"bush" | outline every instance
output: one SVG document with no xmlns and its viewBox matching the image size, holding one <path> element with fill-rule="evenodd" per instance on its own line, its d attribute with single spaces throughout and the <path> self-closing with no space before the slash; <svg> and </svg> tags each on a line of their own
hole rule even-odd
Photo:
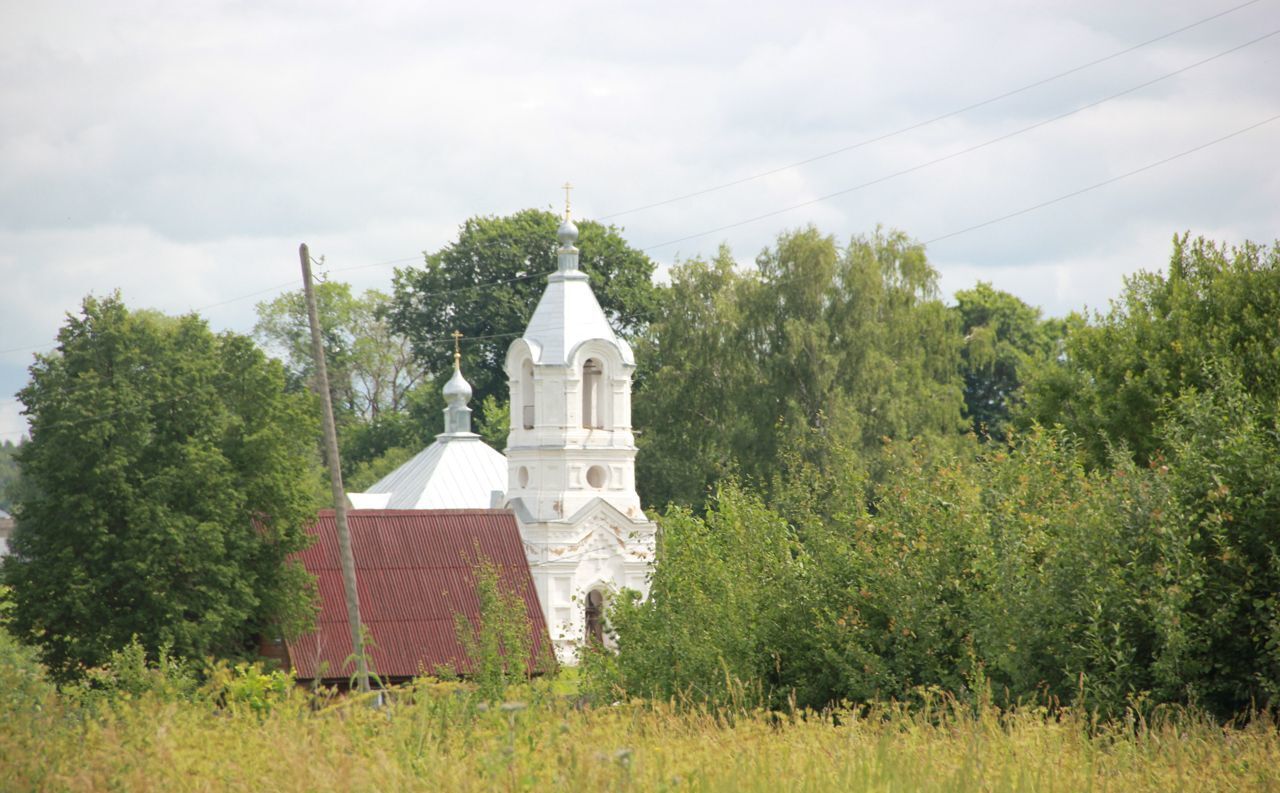
<svg viewBox="0 0 1280 793">
<path fill-rule="evenodd" d="M 222 663 L 211 670 L 208 678 L 201 690 L 206 697 L 235 713 L 246 710 L 263 717 L 282 704 L 290 701 L 299 693 L 294 676 L 289 672 L 281 670 L 264 671 L 260 664 L 238 663 L 232 667 Z"/>
<path fill-rule="evenodd" d="M 1170 620 L 1179 620 L 1186 649 L 1184 665 L 1169 673 L 1182 679 L 1189 696 L 1222 716 L 1256 705 L 1280 703 L 1280 523 L 1280 427 L 1274 405 L 1247 390 L 1235 366 L 1217 360 L 1206 367 L 1204 390 L 1187 389 L 1164 410 L 1161 435 L 1167 450 L 1170 475 L 1188 523 L 1188 569 L 1179 576 L 1186 593 L 1184 607 L 1169 614 Z"/>
<path fill-rule="evenodd" d="M 455 614 L 455 633 L 470 662 L 470 676 L 484 698 L 494 702 L 501 699 L 509 685 L 528 678 L 544 664 L 543 660 L 532 658 L 535 643 L 524 600 L 519 593 L 503 585 L 497 565 L 490 560 L 481 558 L 475 565 L 472 574 L 479 605 L 478 617 L 474 622 L 462 614 Z"/>
<path fill-rule="evenodd" d="M 794 539 L 786 523 L 754 496 L 731 483 L 721 487 L 703 519 L 682 508 L 672 508 L 662 517 L 658 557 L 648 599 L 641 603 L 633 592 L 616 599 L 609 620 L 619 642 L 615 685 L 632 694 L 661 698 L 687 695 L 703 701 L 724 703 L 744 697 L 762 702 L 776 679 L 774 660 L 785 651 L 783 610 L 789 602 L 781 593 L 789 589 L 794 576 Z M 598 672 L 609 671 L 608 665 L 594 664 L 583 670 L 590 686 L 605 685 Z M 750 683 L 751 691 L 743 691 L 742 682 Z"/>
<path fill-rule="evenodd" d="M 150 660 L 138 637 L 134 636 L 122 649 L 112 652 L 107 662 L 99 666 L 80 670 L 75 682 L 67 685 L 64 690 L 73 701 L 92 710 L 104 704 L 150 696 L 165 700 L 191 699 L 198 689 L 197 674 L 188 663 L 172 657 L 166 648 L 161 649 L 156 660 Z"/>
<path fill-rule="evenodd" d="M 20 643 L 0 625 L 0 712 L 13 716 L 21 712 L 38 711 L 43 709 L 48 701 L 53 698 L 55 690 L 38 658 L 38 653 L 35 649 Z"/>
<path fill-rule="evenodd" d="M 888 475 L 866 508 L 846 497 L 839 509 L 823 510 L 796 497 L 796 484 L 781 489 L 789 519 L 736 486 L 723 487 L 701 518 L 679 508 L 667 512 L 648 601 L 620 598 L 610 617 L 620 651 L 614 667 L 597 663 L 583 671 L 594 685 L 610 685 L 641 696 L 686 696 L 717 704 L 733 701 L 818 707 L 846 700 L 909 699 L 927 687 L 962 693 L 985 680 L 1007 700 L 1075 700 L 1084 682 L 1088 704 L 1114 714 L 1145 692 L 1165 702 L 1185 697 L 1189 644 L 1186 621 L 1198 568 L 1175 480 L 1163 464 L 1140 469 L 1121 453 L 1112 471 L 1088 471 L 1079 445 L 1066 433 L 1037 430 L 1010 446 L 973 443 L 966 454 L 942 454 L 908 444 L 887 450 Z M 817 477 L 862 482 L 850 472 L 801 469 L 811 493 L 828 489 Z"/>
</svg>

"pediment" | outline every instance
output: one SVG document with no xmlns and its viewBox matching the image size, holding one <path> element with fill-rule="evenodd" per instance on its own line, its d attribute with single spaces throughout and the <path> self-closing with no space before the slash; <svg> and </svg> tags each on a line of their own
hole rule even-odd
<svg viewBox="0 0 1280 793">
<path fill-rule="evenodd" d="M 582 525 L 591 520 L 598 517 L 630 530 L 652 526 L 652 522 L 642 512 L 637 516 L 628 515 L 603 498 L 596 497 L 579 509 L 575 514 L 568 518 L 566 522 L 575 525 Z"/>
</svg>

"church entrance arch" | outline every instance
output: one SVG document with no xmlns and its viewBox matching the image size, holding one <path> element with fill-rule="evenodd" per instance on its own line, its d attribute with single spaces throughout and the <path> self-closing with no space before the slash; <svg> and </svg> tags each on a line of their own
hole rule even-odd
<svg viewBox="0 0 1280 793">
<path fill-rule="evenodd" d="M 586 595 L 585 612 L 585 639 L 588 644 L 604 644 L 604 639 L 603 625 L 604 621 L 604 596 L 598 589 L 593 589 Z"/>
</svg>

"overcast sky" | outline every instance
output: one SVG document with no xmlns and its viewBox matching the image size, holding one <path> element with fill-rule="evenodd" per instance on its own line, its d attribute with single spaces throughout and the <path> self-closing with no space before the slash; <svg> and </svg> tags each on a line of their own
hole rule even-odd
<svg viewBox="0 0 1280 793">
<path fill-rule="evenodd" d="M 810 223 L 843 239 L 885 224 L 927 241 L 1043 203 L 1208 143 L 1280 114 L 1280 35 L 1274 35 L 1130 93 L 952 159 L 827 200 L 817 199 L 1003 136 L 1180 70 L 1280 29 L 1280 0 L 1183 2 L 730 2 L 562 3 L 286 2 L 0 2 L 0 439 L 15 439 L 24 427 L 13 392 L 26 382 L 26 367 L 84 295 L 120 289 L 129 306 L 201 312 L 216 329 L 250 330 L 256 302 L 298 279 L 297 245 L 304 240 L 333 270 L 414 257 L 448 243 L 468 216 L 562 206 L 561 183 L 572 180 L 575 216 L 608 217 L 662 265 L 727 245 L 746 264 L 781 231 Z M 985 279 L 1056 316 L 1082 307 L 1106 308 L 1128 272 L 1161 269 L 1173 234 L 1184 230 L 1229 242 L 1280 237 L 1279 120 L 1084 194 L 928 246 L 947 295 Z M 795 167 L 785 167 L 981 102 L 1217 15 L 1212 20 L 1043 85 L 892 137 Z M 339 273 L 357 287 L 390 287 L 392 264 Z M 771 171 L 769 176 L 642 211 L 620 212 Z M 809 201 L 807 206 L 702 235 Z"/>
</svg>

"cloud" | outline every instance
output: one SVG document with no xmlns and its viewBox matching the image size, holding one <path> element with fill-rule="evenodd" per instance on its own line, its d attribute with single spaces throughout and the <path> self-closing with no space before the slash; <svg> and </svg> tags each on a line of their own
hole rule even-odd
<svg viewBox="0 0 1280 793">
<path fill-rule="evenodd" d="M 297 278 L 297 244 L 305 240 L 335 268 L 408 257 L 443 246 L 466 217 L 559 204 L 558 184 L 572 180 L 577 214 L 597 217 L 778 168 L 970 104 L 1159 35 L 1213 13 L 1197 3 L 1018 2 L 995 0 L 965 5 L 917 2 L 874 6 L 806 0 L 775 4 L 657 2 L 627 7 L 595 4 L 263 2 L 196 5 L 137 1 L 102 4 L 52 0 L 13 7 L 0 34 L 0 162 L 0 350 L 49 343 L 63 317 L 87 293 L 122 289 L 129 304 L 177 312 L 200 308 L 216 328 L 250 329 L 256 293 Z M 722 241 L 748 262 L 782 230 L 812 223 L 841 239 L 885 223 L 926 240 L 1074 190 L 1280 112 L 1279 36 L 1099 107 L 987 148 L 862 191 L 650 251 L 659 262 L 713 253 Z M 1268 167 L 1280 133 L 1280 123 L 1088 195 L 930 246 L 948 290 L 985 278 L 1056 314 L 1114 298 L 1124 272 L 1162 264 L 1177 230 L 1270 240 L 1280 220 L 1280 176 Z M 1269 31 L 1275 14 L 1260 3 L 1054 82 L 918 130 L 721 191 L 615 218 L 634 245 L 646 246 L 703 232 L 813 199 L 986 140 L 1187 65 Z M 22 384 L 29 351 L 0 355 L 0 399 Z M 358 288 L 390 285 L 390 266 L 346 271 Z"/>
</svg>

